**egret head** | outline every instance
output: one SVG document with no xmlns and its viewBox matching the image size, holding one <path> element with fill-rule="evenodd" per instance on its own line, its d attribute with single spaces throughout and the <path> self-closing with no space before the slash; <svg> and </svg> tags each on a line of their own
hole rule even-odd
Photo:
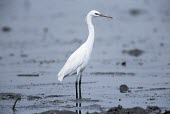
<svg viewBox="0 0 170 114">
<path fill-rule="evenodd" d="M 95 17 L 102 17 L 111 18 L 113 17 L 104 15 L 99 12 L 95 10 L 93 10 L 89 12 L 89 14 Z"/>
</svg>

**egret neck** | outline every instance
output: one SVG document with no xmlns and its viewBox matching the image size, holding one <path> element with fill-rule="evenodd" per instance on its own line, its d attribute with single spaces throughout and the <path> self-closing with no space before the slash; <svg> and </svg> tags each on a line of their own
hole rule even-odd
<svg viewBox="0 0 170 114">
<path fill-rule="evenodd" d="M 92 23 L 92 15 L 89 13 L 86 18 L 86 21 L 88 26 L 89 34 L 86 42 L 87 46 L 90 46 L 88 47 L 92 49 L 93 47 L 94 39 L 95 35 L 94 32 L 94 27 Z"/>
</svg>

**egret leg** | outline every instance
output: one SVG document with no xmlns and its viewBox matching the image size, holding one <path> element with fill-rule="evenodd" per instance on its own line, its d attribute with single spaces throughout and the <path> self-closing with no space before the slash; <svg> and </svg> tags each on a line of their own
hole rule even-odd
<svg viewBox="0 0 170 114">
<path fill-rule="evenodd" d="M 78 83 L 78 78 L 77 78 L 75 83 L 76 95 L 76 99 L 78 99 L 78 87 L 77 89 Z"/>
<path fill-rule="evenodd" d="M 79 83 L 79 99 L 82 99 L 81 90 L 81 84 L 82 74 L 80 74 Z"/>
</svg>

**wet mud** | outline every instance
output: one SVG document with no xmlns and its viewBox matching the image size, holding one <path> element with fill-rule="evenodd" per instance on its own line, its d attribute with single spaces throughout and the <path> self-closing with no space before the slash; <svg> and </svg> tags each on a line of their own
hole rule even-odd
<svg viewBox="0 0 170 114">
<path fill-rule="evenodd" d="M 17 0 L 13 2 L 6 0 L 1 0 L 0 5 L 0 29 L 0 114 L 87 114 L 163 114 L 170 114 L 170 60 L 170 41 L 169 37 L 170 23 L 170 15 L 169 0 L 148 1 L 144 0 L 138 1 L 123 1 L 121 0 L 104 2 L 93 0 L 89 6 L 89 1 L 82 1 L 82 3 L 75 1 L 70 1 L 64 0 L 59 2 L 57 1 L 38 0 L 34 1 L 29 0 L 23 1 Z M 84 22 L 86 14 L 92 9 L 96 9 L 103 13 L 113 16 L 114 20 L 100 19 L 95 18 L 93 21 L 96 35 L 94 48 L 89 64 L 83 73 L 82 82 L 82 99 L 76 100 L 75 85 L 76 76 L 66 77 L 62 83 L 57 80 L 57 74 L 71 53 L 81 45 L 86 39 L 88 33 L 86 23 Z"/>
</svg>

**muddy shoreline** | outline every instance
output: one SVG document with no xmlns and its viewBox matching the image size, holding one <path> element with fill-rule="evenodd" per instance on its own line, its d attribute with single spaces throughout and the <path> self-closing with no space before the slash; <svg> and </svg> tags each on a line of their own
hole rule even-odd
<svg viewBox="0 0 170 114">
<path fill-rule="evenodd" d="M 102 107 L 100 106 L 96 106 L 101 108 L 101 111 L 95 112 L 88 113 L 90 112 L 88 111 L 82 113 L 91 114 L 169 114 L 170 112 L 170 111 L 166 110 L 162 111 L 158 106 L 147 106 L 146 109 L 139 107 L 125 108 L 120 105 L 116 106 L 118 107 L 114 107 L 110 108 L 106 111 L 102 111 Z M 17 102 L 19 103 L 21 100 L 26 99 L 29 101 L 39 101 L 43 99 L 63 97 L 67 97 L 66 96 L 58 95 L 51 95 L 43 97 L 42 95 L 40 96 L 28 96 L 25 98 L 24 99 L 24 95 L 12 93 L 0 93 L 0 100 L 15 101 L 13 105 L 9 106 L 12 107 L 10 110 L 15 113 L 15 112 L 17 113 L 18 108 L 23 108 L 17 106 Z M 36 113 L 34 114 L 55 114 L 53 113 L 62 114 L 81 114 L 81 111 L 83 107 L 81 107 L 81 104 L 83 104 L 83 102 L 89 102 L 87 101 L 94 102 L 100 102 L 98 101 L 97 101 L 89 99 L 84 99 L 80 100 L 73 100 L 76 104 L 76 106 L 70 106 L 68 105 L 65 107 L 70 108 L 75 108 L 75 111 L 57 110 L 50 110 L 42 112 Z M 54 105 L 59 103 L 63 103 L 62 101 L 58 100 L 53 100 L 55 101 L 50 101 L 47 103 L 52 103 Z M 37 104 L 37 106 L 34 102 L 34 105 L 28 107 L 31 108 L 40 108 L 41 106 Z M 92 109 L 92 107 L 94 108 L 95 106 L 94 104 L 94 106 L 90 106 Z M 151 99 L 149 100 L 153 100 L 155 99 Z"/>
<path fill-rule="evenodd" d="M 0 114 L 33 114 L 38 113 L 42 114 L 67 113 L 96 113 L 107 113 L 120 114 L 129 113 L 168 114 L 170 109 L 170 46 L 170 13 L 169 0 L 151 0 L 129 1 L 120 0 L 100 1 L 96 0 L 90 1 L 64 0 L 60 1 L 54 0 L 17 0 L 13 1 L 7 0 L 1 0 L 0 3 Z M 95 40 L 94 47 L 90 61 L 83 74 L 82 81 L 82 100 L 75 100 L 75 76 L 66 77 L 63 82 L 57 81 L 57 75 L 63 65 L 72 52 L 74 52 L 86 39 L 88 34 L 87 25 L 85 21 L 86 13 L 94 9 L 102 13 L 113 17 L 113 19 L 95 18 L 93 22 L 95 30 Z"/>
</svg>

